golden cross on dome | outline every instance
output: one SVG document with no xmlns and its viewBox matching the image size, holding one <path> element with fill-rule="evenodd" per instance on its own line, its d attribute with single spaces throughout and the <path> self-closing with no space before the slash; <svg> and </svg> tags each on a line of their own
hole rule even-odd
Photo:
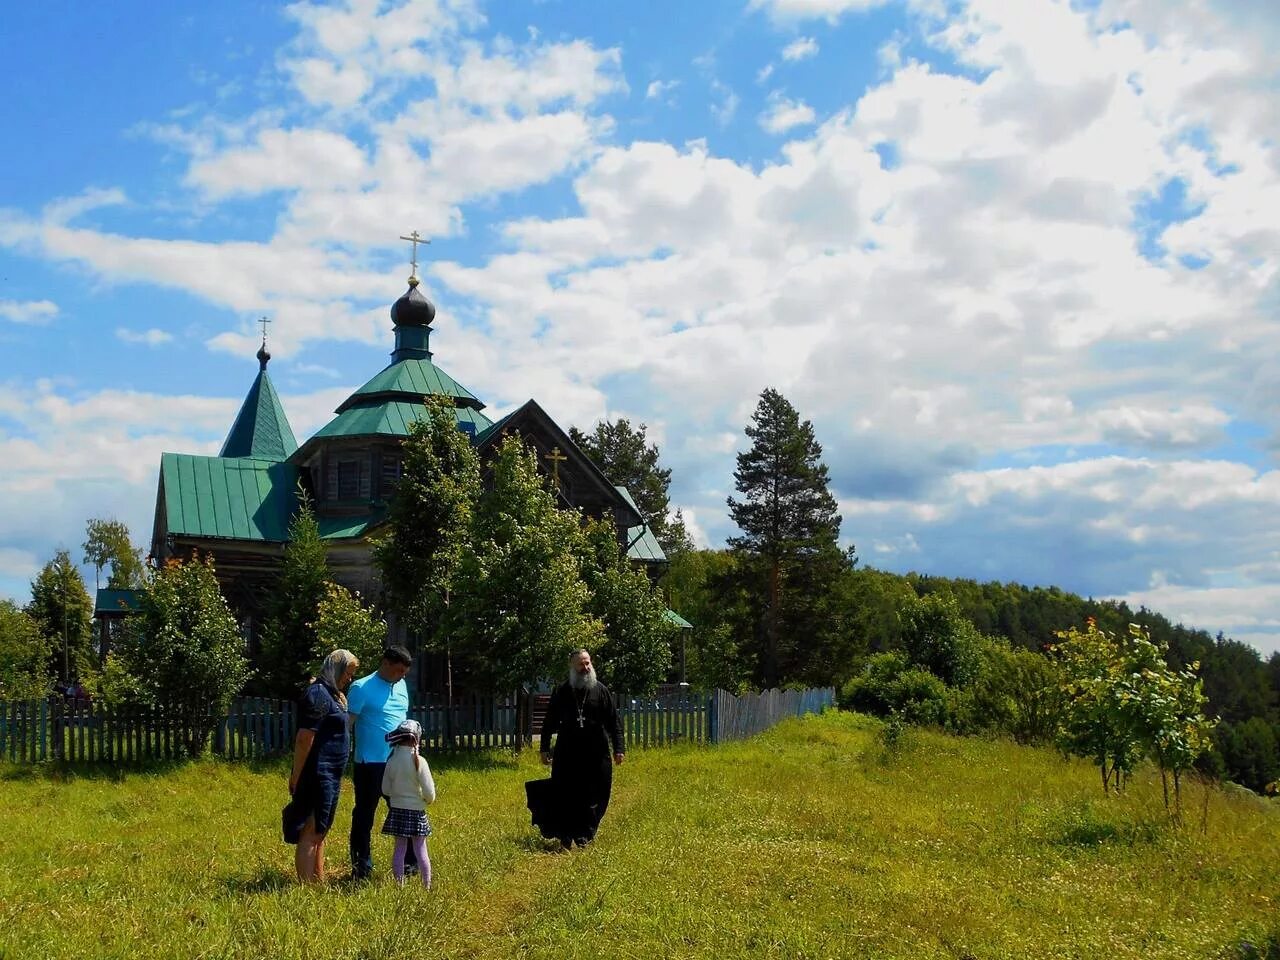
<svg viewBox="0 0 1280 960">
<path fill-rule="evenodd" d="M 416 278 L 418 263 L 416 257 L 416 248 L 419 243 L 426 244 L 431 243 L 430 239 L 422 238 L 417 230 L 413 230 L 409 236 L 400 235 L 399 239 L 407 241 L 412 244 L 411 260 L 412 273 L 412 277 Z"/>
<path fill-rule="evenodd" d="M 550 453 L 544 455 L 544 459 L 550 461 L 552 465 L 553 480 L 558 490 L 560 484 L 558 473 L 558 467 L 560 462 L 565 462 L 569 459 L 555 445 Z"/>
</svg>

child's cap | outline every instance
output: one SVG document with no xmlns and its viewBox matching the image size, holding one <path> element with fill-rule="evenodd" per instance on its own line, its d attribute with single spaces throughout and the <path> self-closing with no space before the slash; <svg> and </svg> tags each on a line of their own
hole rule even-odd
<svg viewBox="0 0 1280 960">
<path fill-rule="evenodd" d="M 421 725 L 416 721 L 408 719 L 402 721 L 391 731 L 385 734 L 384 740 L 395 745 L 419 741 L 421 737 Z"/>
</svg>

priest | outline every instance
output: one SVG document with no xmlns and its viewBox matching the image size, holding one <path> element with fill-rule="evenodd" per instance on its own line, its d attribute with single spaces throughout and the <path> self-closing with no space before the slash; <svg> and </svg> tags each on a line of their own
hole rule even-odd
<svg viewBox="0 0 1280 960">
<path fill-rule="evenodd" d="M 540 749 L 543 762 L 552 766 L 551 790 L 534 811 L 534 819 L 546 836 L 557 838 L 567 847 L 577 844 L 582 847 L 592 841 L 609 803 L 612 781 L 612 766 L 623 763 L 625 750 L 621 721 L 609 689 L 598 680 L 588 650 L 578 649 L 569 659 L 569 678 L 553 690 L 542 727 Z M 552 749 L 553 733 L 555 737 L 554 753 Z"/>
</svg>

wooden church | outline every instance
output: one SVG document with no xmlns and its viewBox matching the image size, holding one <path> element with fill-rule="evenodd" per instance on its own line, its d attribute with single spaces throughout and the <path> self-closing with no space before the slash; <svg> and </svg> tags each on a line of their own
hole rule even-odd
<svg viewBox="0 0 1280 960">
<path fill-rule="evenodd" d="M 164 452 L 161 459 L 151 551 L 156 562 L 191 556 L 193 550 L 212 555 L 221 585 L 253 649 L 269 605 L 291 520 L 303 489 L 314 503 L 334 579 L 368 599 L 379 599 L 382 589 L 371 556 L 370 537 L 384 519 L 401 470 L 401 445 L 428 396 L 449 398 L 458 427 L 470 436 L 483 462 L 503 433 L 517 433 L 535 449 L 541 469 L 552 477 L 563 507 L 580 509 L 596 518 L 613 517 L 625 555 L 656 575 L 667 562 L 662 550 L 627 491 L 613 483 L 532 398 L 496 422 L 484 414 L 485 404 L 435 363 L 429 344 L 436 309 L 420 289 L 416 275 L 410 277 L 408 291 L 390 307 L 395 341 L 390 363 L 336 407 L 334 418 L 299 446 L 267 370 L 270 358 L 265 341 L 257 354 L 259 371 L 217 457 Z M 415 672 L 418 689 L 440 689 L 442 665 L 427 657 Z M 413 648 L 415 644 L 391 618 L 391 639 Z"/>
</svg>

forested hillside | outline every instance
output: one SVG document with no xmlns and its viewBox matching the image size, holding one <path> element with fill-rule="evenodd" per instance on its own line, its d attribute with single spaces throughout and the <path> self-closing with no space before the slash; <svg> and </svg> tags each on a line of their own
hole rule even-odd
<svg viewBox="0 0 1280 960">
<path fill-rule="evenodd" d="M 1091 616 L 1102 629 L 1122 635 L 1131 622 L 1147 628 L 1153 641 L 1167 647 L 1169 664 L 1178 669 L 1198 662 L 1210 714 L 1221 719 L 1213 734 L 1216 748 L 1200 764 L 1205 771 L 1261 790 L 1280 775 L 1280 652 L 1265 659 L 1250 645 L 1173 622 L 1158 612 L 1083 597 L 1055 588 L 885 572 L 851 562 L 818 594 L 808 594 L 798 583 L 786 598 L 782 618 L 796 627 L 783 640 L 780 654 L 783 683 L 834 683 L 839 689 L 863 671 L 873 654 L 903 650 L 904 611 L 917 599 L 939 594 L 953 599 L 958 612 L 982 635 L 1007 644 L 1012 649 L 1046 654 L 1060 631 L 1083 626 Z M 676 557 L 665 582 L 672 605 L 695 625 L 686 654 L 690 682 L 758 685 L 762 676 L 755 665 L 764 641 L 760 624 L 763 609 L 758 593 L 752 593 L 749 563 L 730 551 L 692 551 Z"/>
</svg>

